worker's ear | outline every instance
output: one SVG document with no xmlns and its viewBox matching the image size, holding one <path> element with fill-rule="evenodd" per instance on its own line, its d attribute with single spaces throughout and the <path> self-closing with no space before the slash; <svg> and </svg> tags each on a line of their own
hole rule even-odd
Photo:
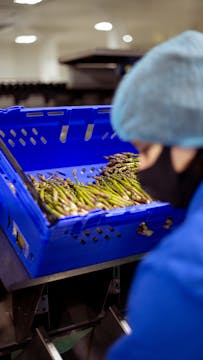
<svg viewBox="0 0 203 360">
<path fill-rule="evenodd" d="M 172 147 L 171 148 L 171 160 L 174 170 L 178 173 L 180 173 L 187 169 L 188 166 L 195 156 L 197 152 L 197 149 L 191 148 Z"/>
</svg>

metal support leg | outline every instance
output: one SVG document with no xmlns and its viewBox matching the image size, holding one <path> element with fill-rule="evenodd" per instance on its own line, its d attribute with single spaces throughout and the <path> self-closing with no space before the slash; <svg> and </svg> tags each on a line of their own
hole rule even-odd
<svg viewBox="0 0 203 360">
<path fill-rule="evenodd" d="M 11 344 L 14 344 L 16 341 L 14 323 L 13 325 L 12 310 L 12 295 L 7 293 L 3 294 L 1 294 L 0 299 L 0 358 L 1 360 L 1 355 L 4 355 L 3 349 Z"/>
<path fill-rule="evenodd" d="M 115 267 L 113 270 L 113 278 L 110 283 L 109 286 L 106 296 L 104 306 L 104 308 L 108 308 L 108 309 L 113 316 L 117 323 L 124 333 L 128 335 L 131 334 L 132 330 L 130 326 L 119 310 L 118 306 L 115 305 L 115 303 L 119 304 L 121 290 L 120 277 L 120 267 Z"/>
<path fill-rule="evenodd" d="M 126 335 L 130 335 L 132 332 L 132 330 L 130 326 L 127 321 L 123 317 L 119 311 L 115 306 L 111 306 L 110 305 L 109 310 L 113 316 L 114 318 L 121 328 Z"/>
<path fill-rule="evenodd" d="M 29 336 L 31 328 L 37 307 L 44 285 L 40 285 L 35 287 L 27 288 L 15 291 L 12 295 L 13 305 L 13 318 L 14 324 L 16 331 L 16 339 L 18 343 L 23 340 Z"/>
</svg>

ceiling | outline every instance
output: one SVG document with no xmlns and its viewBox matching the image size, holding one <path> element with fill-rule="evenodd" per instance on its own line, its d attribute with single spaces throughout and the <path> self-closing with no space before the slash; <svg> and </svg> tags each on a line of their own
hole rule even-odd
<svg viewBox="0 0 203 360">
<path fill-rule="evenodd" d="M 16 35 L 24 32 L 37 34 L 41 42 L 46 41 L 55 42 L 58 46 L 60 55 L 66 55 L 83 50 L 101 47 L 123 48 L 128 47 L 135 49 L 147 49 L 160 42 L 186 29 L 195 29 L 203 31 L 203 0 L 111 0 L 45 0 L 41 3 L 35 6 L 14 4 L 12 0 L 0 0 L 0 43 L 13 44 Z M 102 20 L 109 21 L 113 23 L 113 30 L 110 32 L 99 32 L 93 29 L 95 23 Z M 125 34 L 131 34 L 135 40 L 129 45 L 124 44 L 121 36 Z"/>
</svg>

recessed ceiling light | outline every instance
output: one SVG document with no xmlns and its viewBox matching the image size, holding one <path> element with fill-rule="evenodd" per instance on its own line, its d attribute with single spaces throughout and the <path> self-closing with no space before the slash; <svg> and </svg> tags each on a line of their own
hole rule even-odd
<svg viewBox="0 0 203 360">
<path fill-rule="evenodd" d="M 133 41 L 133 37 L 131 35 L 127 34 L 125 36 L 124 34 L 122 38 L 124 42 L 129 43 Z"/>
<path fill-rule="evenodd" d="M 17 36 L 15 39 L 15 43 L 22 44 L 29 44 L 33 43 L 37 41 L 37 36 L 35 35 L 19 35 L 21 36 Z"/>
<path fill-rule="evenodd" d="M 96 23 L 94 26 L 95 29 L 99 31 L 111 31 L 113 27 L 113 25 L 109 22 L 98 22 L 100 23 Z"/>
<path fill-rule="evenodd" d="M 22 5 L 26 4 L 30 5 L 34 5 L 41 2 L 42 1 L 44 0 L 14 0 L 14 3 L 20 4 L 24 4 Z"/>
</svg>

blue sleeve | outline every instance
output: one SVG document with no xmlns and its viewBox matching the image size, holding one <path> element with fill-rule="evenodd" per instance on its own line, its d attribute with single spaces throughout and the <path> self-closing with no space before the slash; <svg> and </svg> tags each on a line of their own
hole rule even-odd
<svg viewBox="0 0 203 360">
<path fill-rule="evenodd" d="M 203 262 L 195 273 L 190 267 L 195 266 L 195 254 L 187 247 L 187 243 L 185 240 L 185 255 L 183 250 L 179 251 L 175 246 L 170 247 L 170 240 L 168 244 L 161 246 L 159 250 L 154 251 L 141 264 L 136 277 L 133 282 L 129 298 L 128 309 L 127 315 L 129 323 L 132 329 L 132 334 L 124 336 L 115 343 L 107 356 L 107 360 L 203 360 L 203 294 L 197 296 L 198 292 L 195 289 L 203 288 Z M 184 244 L 184 238 L 179 242 L 181 249 Z M 193 273 L 192 277 L 189 273 Z"/>
</svg>

